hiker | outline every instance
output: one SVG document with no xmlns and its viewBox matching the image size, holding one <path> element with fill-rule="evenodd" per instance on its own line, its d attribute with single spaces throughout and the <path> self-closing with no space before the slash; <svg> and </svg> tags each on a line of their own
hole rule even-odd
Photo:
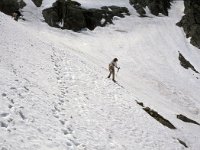
<svg viewBox="0 0 200 150">
<path fill-rule="evenodd" d="M 19 17 L 22 16 L 22 15 L 19 10 L 17 10 L 12 14 L 12 18 L 13 17 L 15 21 L 18 21 Z"/>
<path fill-rule="evenodd" d="M 116 82 L 115 77 L 115 66 L 118 70 L 119 72 L 120 67 L 117 66 L 118 59 L 116 58 L 115 57 L 109 65 L 109 72 L 110 72 L 108 76 L 109 79 L 112 74 L 112 79 L 115 83 Z"/>
</svg>

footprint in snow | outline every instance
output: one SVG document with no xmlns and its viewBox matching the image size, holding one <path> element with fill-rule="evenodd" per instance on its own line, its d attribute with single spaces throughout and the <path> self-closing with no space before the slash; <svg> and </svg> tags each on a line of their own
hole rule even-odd
<svg viewBox="0 0 200 150">
<path fill-rule="evenodd" d="M 5 128 L 9 127 L 7 126 L 9 125 L 3 122 L 0 122 L 0 127 Z"/>
<path fill-rule="evenodd" d="M 8 95 L 6 93 L 2 93 L 2 97 L 6 97 Z"/>
<path fill-rule="evenodd" d="M 0 117 L 4 117 L 3 118 L 8 116 L 10 114 L 8 113 L 2 113 L 1 112 Z"/>
<path fill-rule="evenodd" d="M 22 112 L 23 111 L 19 111 L 19 114 L 22 119 L 25 120 L 26 118 Z"/>
</svg>

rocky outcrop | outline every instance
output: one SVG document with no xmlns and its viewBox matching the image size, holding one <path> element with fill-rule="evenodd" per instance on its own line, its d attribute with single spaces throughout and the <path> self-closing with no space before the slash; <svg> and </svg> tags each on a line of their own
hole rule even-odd
<svg viewBox="0 0 200 150">
<path fill-rule="evenodd" d="M 183 121 L 188 123 L 192 123 L 198 125 L 200 125 L 199 123 L 181 114 L 177 115 L 177 118 Z"/>
<path fill-rule="evenodd" d="M 140 15 L 140 16 L 144 17 L 146 13 L 145 9 L 143 8 L 148 7 L 150 11 L 153 15 L 158 16 L 160 12 L 161 13 L 164 15 L 168 16 L 168 9 L 169 9 L 171 5 L 170 2 L 173 0 L 130 0 L 130 4 L 133 5 L 133 6 Z"/>
<path fill-rule="evenodd" d="M 183 27 L 185 34 L 186 32 L 186 38 L 191 37 L 191 44 L 195 46 L 200 49 L 200 1 L 198 0 L 185 0 L 184 2 L 185 8 L 184 12 L 185 14 L 182 18 L 180 22 L 177 23 L 178 26 Z"/>
<path fill-rule="evenodd" d="M 42 5 L 42 1 L 44 0 L 32 0 L 34 4 L 38 7 L 40 7 Z"/>
<path fill-rule="evenodd" d="M 141 106 L 144 107 L 144 104 L 143 103 L 136 100 L 136 103 Z"/>
<path fill-rule="evenodd" d="M 148 107 L 145 107 L 143 103 L 136 100 L 136 103 L 141 106 L 142 106 L 144 111 L 145 111 L 152 117 L 160 123 L 165 126 L 171 129 L 176 129 L 176 128 L 170 121 L 166 119 L 157 112 L 154 110 Z"/>
<path fill-rule="evenodd" d="M 179 139 L 177 139 L 181 145 L 182 144 L 185 148 L 188 148 L 187 144 L 183 141 Z"/>
<path fill-rule="evenodd" d="M 1 11 L 6 14 L 11 15 L 12 15 L 13 12 L 20 9 L 21 8 L 22 8 L 26 5 L 24 1 L 22 0 L 0 0 L 0 11 Z"/>
<path fill-rule="evenodd" d="M 185 68 L 185 69 L 189 69 L 189 68 L 193 70 L 195 73 L 199 73 L 191 63 L 187 60 L 186 60 L 184 56 L 179 52 L 179 58 L 181 66 Z"/>
<path fill-rule="evenodd" d="M 53 5 L 53 7 L 43 10 L 43 15 L 45 19 L 45 23 L 46 21 L 50 26 L 59 28 L 72 30 L 74 31 L 78 31 L 84 28 L 87 28 L 91 30 L 95 29 L 98 25 L 102 27 L 108 24 L 109 22 L 111 25 L 114 16 L 123 17 L 125 17 L 125 15 L 129 15 L 129 12 L 127 8 L 123 7 L 112 6 L 106 7 L 108 6 L 103 7 L 100 9 L 88 9 L 82 8 L 80 3 L 73 1 L 67 1 L 57 0 Z"/>
<path fill-rule="evenodd" d="M 149 108 L 150 107 L 147 107 L 143 108 L 147 113 L 159 122 L 165 126 L 171 129 L 176 129 L 176 127 L 168 120 L 163 117 L 155 111 L 154 110 Z"/>
</svg>

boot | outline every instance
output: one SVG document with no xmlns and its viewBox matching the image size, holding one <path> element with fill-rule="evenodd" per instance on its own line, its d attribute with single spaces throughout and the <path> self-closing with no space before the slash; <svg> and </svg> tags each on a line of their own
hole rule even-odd
<svg viewBox="0 0 200 150">
<path fill-rule="evenodd" d="M 116 80 L 114 79 L 111 80 L 114 82 L 116 82 Z"/>
</svg>

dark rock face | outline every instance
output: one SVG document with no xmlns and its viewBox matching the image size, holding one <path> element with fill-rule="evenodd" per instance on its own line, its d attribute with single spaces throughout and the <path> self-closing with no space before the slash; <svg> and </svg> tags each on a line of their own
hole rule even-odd
<svg viewBox="0 0 200 150">
<path fill-rule="evenodd" d="M 144 107 L 144 104 L 143 103 L 136 100 L 136 103 L 141 106 Z"/>
<path fill-rule="evenodd" d="M 34 4 L 38 7 L 40 7 L 42 5 L 42 1 L 44 0 L 32 0 Z"/>
<path fill-rule="evenodd" d="M 177 118 L 185 122 L 192 123 L 198 125 L 200 125 L 199 123 L 181 114 L 176 116 L 178 117 Z"/>
<path fill-rule="evenodd" d="M 155 111 L 154 110 L 149 108 L 150 107 L 146 107 L 144 108 L 143 108 L 147 113 L 159 122 L 165 126 L 166 126 L 171 129 L 176 129 L 176 127 L 169 121 L 163 117 Z"/>
<path fill-rule="evenodd" d="M 143 103 L 136 100 L 136 103 L 141 106 L 142 106 L 144 111 L 145 111 L 152 117 L 160 123 L 165 126 L 171 129 L 176 129 L 176 127 L 169 121 L 162 116 L 152 109 L 148 107 L 145 107 Z"/>
<path fill-rule="evenodd" d="M 186 32 L 186 38 L 191 37 L 191 44 L 195 46 L 200 49 L 200 1 L 198 0 L 185 0 L 184 2 L 185 8 L 184 12 L 185 14 L 182 18 L 180 22 L 177 23 L 178 26 L 183 27 L 185 34 Z"/>
<path fill-rule="evenodd" d="M 8 15 L 12 15 L 13 12 L 20 9 L 21 8 L 22 8 L 26 5 L 23 0 L 18 1 L 20 0 L 0 0 L 0 11 L 1 11 L 6 14 Z"/>
<path fill-rule="evenodd" d="M 109 23 L 112 23 L 112 20 L 114 16 L 123 17 L 125 17 L 125 15 L 129 15 L 129 12 L 127 8 L 123 7 L 112 6 L 108 7 L 107 6 L 103 7 L 100 9 L 88 9 L 82 8 L 80 3 L 73 1 L 65 1 L 57 0 L 53 5 L 53 7 L 43 10 L 43 15 L 45 19 L 45 20 L 50 26 L 59 28 L 72 30 L 74 31 L 78 31 L 84 28 L 87 28 L 91 30 L 95 29 L 98 25 L 102 27 Z M 62 26 L 58 24 L 62 23 Z"/>
<path fill-rule="evenodd" d="M 156 16 L 158 16 L 160 12 L 161 13 L 164 15 L 168 16 L 168 9 L 169 9 L 171 5 L 170 2 L 173 0 L 130 0 L 130 4 L 133 5 L 133 6 L 140 15 L 140 16 L 144 17 L 146 13 L 144 9 L 146 7 L 148 7 L 152 14 Z"/>
<path fill-rule="evenodd" d="M 183 141 L 179 139 L 177 139 L 181 145 L 182 144 L 185 148 L 188 148 L 187 144 Z"/>
<path fill-rule="evenodd" d="M 189 68 L 193 70 L 194 72 L 199 73 L 189 61 L 185 59 L 183 55 L 179 52 L 179 58 L 181 66 L 182 66 L 186 69 L 190 69 Z"/>
</svg>

